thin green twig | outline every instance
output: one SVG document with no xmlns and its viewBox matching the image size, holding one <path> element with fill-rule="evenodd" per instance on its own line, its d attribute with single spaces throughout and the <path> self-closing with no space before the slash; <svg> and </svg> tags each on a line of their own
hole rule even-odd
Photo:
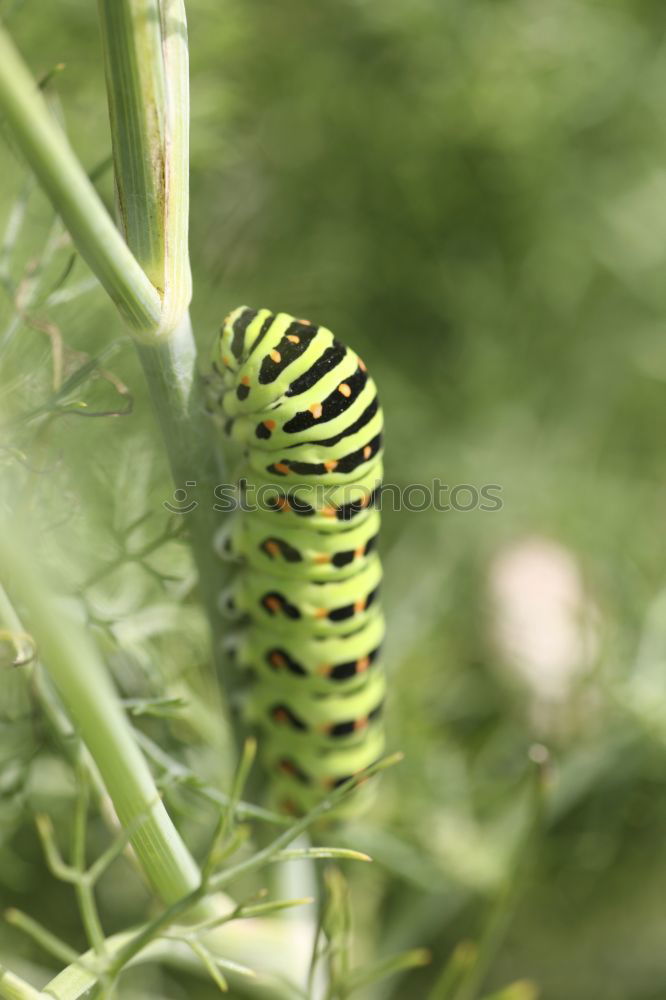
<svg viewBox="0 0 666 1000">
<path fill-rule="evenodd" d="M 152 334 L 159 327 L 161 314 L 160 297 L 122 238 L 72 149 L 64 133 L 51 114 L 39 88 L 34 81 L 5 29 L 0 24 L 0 109 L 11 127 L 15 140 L 72 236 L 78 249 L 121 312 L 129 327 L 138 335 Z"/>
</svg>

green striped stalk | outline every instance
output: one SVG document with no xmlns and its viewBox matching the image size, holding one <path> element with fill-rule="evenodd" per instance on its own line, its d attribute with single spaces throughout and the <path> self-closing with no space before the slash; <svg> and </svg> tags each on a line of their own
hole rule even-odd
<svg viewBox="0 0 666 1000">
<path fill-rule="evenodd" d="M 13 973 L 9 970 L 0 965 L 0 997 L 4 1000 L 42 1000 L 43 995 L 29 984 Z"/>
<path fill-rule="evenodd" d="M 138 336 L 149 335 L 159 327 L 161 314 L 160 297 L 118 231 L 59 125 L 51 114 L 40 91 L 5 30 L 0 26 L 0 111 L 10 127 L 15 141 L 66 225 L 79 251 L 117 306 L 132 333 Z"/>
<path fill-rule="evenodd" d="M 85 625 L 68 613 L 68 608 L 53 595 L 58 592 L 35 559 L 20 527 L 7 519 L 0 527 L 0 562 L 3 586 L 15 608 L 21 613 L 37 646 L 37 650 L 98 768 L 120 821 L 125 829 L 134 828 L 131 842 L 148 880 L 166 904 L 172 904 L 198 887 L 201 881 L 198 869 L 166 811 L 145 760 L 138 747 L 100 655 Z"/>
<path fill-rule="evenodd" d="M 179 327 L 191 299 L 191 278 L 188 249 L 189 181 L 189 94 L 187 28 L 183 0 L 98 0 L 105 62 L 119 222 L 127 244 L 161 297 L 163 315 L 154 336 L 159 337 Z"/>
</svg>

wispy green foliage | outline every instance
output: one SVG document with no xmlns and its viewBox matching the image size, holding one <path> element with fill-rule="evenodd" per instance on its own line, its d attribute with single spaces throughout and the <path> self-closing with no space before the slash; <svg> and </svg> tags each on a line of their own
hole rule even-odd
<svg viewBox="0 0 666 1000">
<path fill-rule="evenodd" d="M 349 969 L 425 945 L 433 961 L 363 988 L 370 1000 L 431 995 L 445 966 L 456 984 L 475 960 L 487 920 L 510 881 L 529 810 L 525 781 L 535 740 L 550 747 L 552 779 L 542 841 L 477 997 L 538 993 L 540 1000 L 660 997 L 666 977 L 662 899 L 665 758 L 663 465 L 664 353 L 663 6 L 655 0 L 540 4 L 529 0 L 325 2 L 280 5 L 188 0 L 192 71 L 192 265 L 197 280 L 192 315 L 202 356 L 226 310 L 244 301 L 283 308 L 325 323 L 360 350 L 376 374 L 387 419 L 387 477 L 394 482 L 500 483 L 504 507 L 497 513 L 384 511 L 384 600 L 390 618 L 388 730 L 406 761 L 385 776 L 372 811 L 326 841 L 369 854 L 375 863 L 346 866 L 345 875 L 354 928 Z M 204 679 L 209 657 L 191 557 L 181 536 L 137 560 L 168 523 L 161 505 L 173 492 L 138 364 L 122 342 L 122 324 L 98 288 L 67 298 L 88 277 L 80 258 L 53 296 L 73 250 L 54 239 L 52 261 L 31 271 L 49 240 L 52 215 L 13 153 L 5 149 L 0 211 L 12 248 L 0 327 L 14 329 L 2 356 L 3 421 L 38 409 L 55 395 L 56 341 L 32 322 L 54 324 L 62 335 L 64 380 L 95 358 L 54 421 L 48 408 L 1 438 L 2 502 L 31 507 L 42 526 L 34 544 L 52 556 L 74 588 L 111 566 L 77 608 L 103 652 L 165 802 L 198 859 L 204 856 L 233 781 L 214 701 Z M 45 870 L 30 813 L 47 805 L 65 845 L 72 811 L 71 729 L 58 732 L 34 690 L 44 679 L 31 666 L 11 671 L 0 689 L 0 878 L 9 902 L 51 929 L 56 906 L 69 944 L 86 948 L 77 912 Z M 597 652 L 544 713 L 545 667 L 519 675 L 497 642 L 496 613 L 489 586 L 498 555 L 530 536 L 554 541 L 574 557 L 596 618 Z M 2 5 L 20 49 L 38 77 L 65 63 L 50 85 L 61 93 L 71 141 L 88 169 L 111 152 L 95 5 L 71 1 L 57 18 L 25 1 Z M 99 907 L 110 928 L 135 926 L 147 918 L 143 892 L 129 866 L 99 883 Z M 167 971 L 159 982 L 125 972 L 126 995 L 185 992 L 197 1000 L 216 995 L 191 951 L 180 973 Z M 5 926 L 0 961 L 27 979 L 18 959 L 47 963 L 46 954 Z M 274 881 L 286 864 L 240 878 L 238 898 L 272 906 Z M 237 822 L 256 831 L 239 850 L 239 860 L 282 822 L 241 801 Z M 296 907 L 277 950 L 309 956 L 313 929 Z M 126 385 L 135 408 L 127 416 L 80 420 L 74 412 L 125 409 L 101 367 Z M 548 558 L 515 585 L 534 600 L 553 577 Z M 109 841 L 93 807 L 88 822 L 92 858 Z M 537 628 L 547 653 L 560 648 L 561 633 L 548 617 Z M 133 714 L 132 707 L 175 705 L 160 718 Z M 108 206 L 114 200 L 108 174 L 94 182 Z M 29 304 L 30 274 L 40 275 L 41 295 Z M 300 885 L 283 898 L 300 899 L 316 894 Z M 191 494 L 203 504 L 212 491 L 199 485 Z"/>
</svg>

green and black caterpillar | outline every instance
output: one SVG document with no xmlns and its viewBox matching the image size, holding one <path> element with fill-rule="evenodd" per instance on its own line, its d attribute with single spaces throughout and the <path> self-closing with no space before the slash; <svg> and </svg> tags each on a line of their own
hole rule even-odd
<svg viewBox="0 0 666 1000">
<path fill-rule="evenodd" d="M 250 668 L 255 676 L 250 702 L 250 716 L 260 730 L 262 758 L 274 778 L 275 799 L 283 809 L 297 813 L 306 811 L 332 789 L 379 758 L 385 745 L 381 716 L 386 682 L 378 659 L 385 625 L 377 599 L 382 569 L 375 549 L 380 517 L 377 507 L 382 475 L 382 414 L 375 385 L 357 353 L 337 341 L 329 330 L 286 314 L 240 307 L 227 317 L 214 347 L 212 388 L 227 434 L 243 448 L 242 481 L 246 495 L 256 498 L 255 508 L 237 517 L 220 546 L 222 553 L 241 562 L 241 570 L 223 601 L 225 612 L 246 622 L 234 651 L 240 666 Z"/>
</svg>

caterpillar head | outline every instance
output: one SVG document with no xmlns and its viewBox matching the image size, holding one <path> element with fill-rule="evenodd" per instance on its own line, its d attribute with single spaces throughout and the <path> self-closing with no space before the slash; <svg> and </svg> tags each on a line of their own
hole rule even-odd
<svg viewBox="0 0 666 1000">
<path fill-rule="evenodd" d="M 245 346 L 245 333 L 248 326 L 257 315 L 257 311 L 245 306 L 241 306 L 229 313 L 224 320 L 221 327 L 219 336 L 216 340 L 213 347 L 212 368 L 222 374 L 226 372 L 236 373 L 242 363 Z"/>
</svg>

